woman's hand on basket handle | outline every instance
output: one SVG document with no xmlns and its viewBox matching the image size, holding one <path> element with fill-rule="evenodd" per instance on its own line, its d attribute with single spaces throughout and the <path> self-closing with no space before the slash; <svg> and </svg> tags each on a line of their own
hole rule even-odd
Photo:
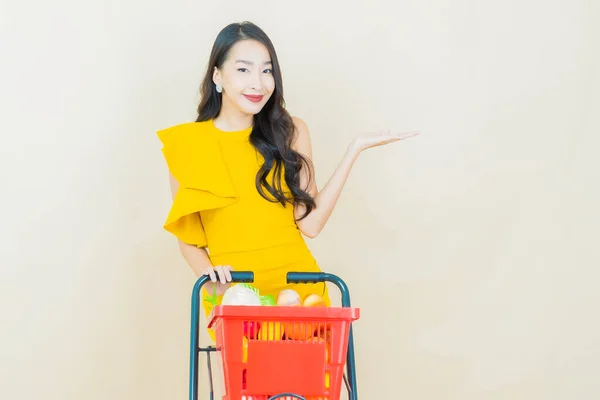
<svg viewBox="0 0 600 400">
<path fill-rule="evenodd" d="M 214 284 L 215 294 L 218 296 L 222 295 L 230 286 L 230 283 L 232 279 L 231 275 L 232 267 L 228 265 L 223 266 L 219 265 L 218 266 L 207 268 L 203 273 L 203 275 L 208 275 Z M 209 293 L 213 293 L 213 289 L 208 290 Z"/>
</svg>

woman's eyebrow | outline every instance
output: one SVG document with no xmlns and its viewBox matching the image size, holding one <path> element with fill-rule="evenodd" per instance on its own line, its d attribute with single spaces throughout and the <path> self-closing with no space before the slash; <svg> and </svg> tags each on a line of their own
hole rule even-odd
<svg viewBox="0 0 600 400">
<path fill-rule="evenodd" d="M 254 65 L 254 63 L 250 61 L 246 60 L 236 60 L 236 63 L 241 63 L 249 65 Z M 271 61 L 268 61 L 264 62 L 264 65 L 272 65 L 272 63 Z"/>
</svg>

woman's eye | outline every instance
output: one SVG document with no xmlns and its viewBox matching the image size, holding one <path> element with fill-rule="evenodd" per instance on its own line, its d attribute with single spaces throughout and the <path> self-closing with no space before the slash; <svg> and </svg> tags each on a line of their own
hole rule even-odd
<svg viewBox="0 0 600 400">
<path fill-rule="evenodd" d="M 266 69 L 264 72 L 271 74 L 272 72 L 272 70 L 270 69 Z"/>
<path fill-rule="evenodd" d="M 249 71 L 245 68 L 239 68 L 238 71 L 243 72 Z"/>
</svg>

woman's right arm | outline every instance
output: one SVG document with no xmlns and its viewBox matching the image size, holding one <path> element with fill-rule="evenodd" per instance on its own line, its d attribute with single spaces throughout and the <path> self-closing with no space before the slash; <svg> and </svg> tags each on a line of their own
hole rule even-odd
<svg viewBox="0 0 600 400">
<path fill-rule="evenodd" d="M 218 278 L 221 284 L 217 284 L 216 293 L 219 295 L 223 293 L 229 286 L 227 282 L 231 281 L 230 271 L 232 270 L 230 266 L 213 266 L 208 253 L 205 248 L 200 248 L 194 245 L 186 243 L 178 239 L 178 244 L 182 255 L 196 276 L 209 275 L 212 282 L 217 282 Z M 171 174 L 169 175 L 172 198 L 174 199 L 179 189 L 179 183 Z M 213 288 L 210 288 L 211 292 Z"/>
</svg>

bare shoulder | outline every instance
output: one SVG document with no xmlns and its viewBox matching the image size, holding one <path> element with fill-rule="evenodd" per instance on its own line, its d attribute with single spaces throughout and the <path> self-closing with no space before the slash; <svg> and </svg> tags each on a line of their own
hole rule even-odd
<svg viewBox="0 0 600 400">
<path fill-rule="evenodd" d="M 293 146 L 295 150 L 300 151 L 310 152 L 310 135 L 308 126 L 304 120 L 296 116 L 291 116 L 294 126 L 294 133 Z"/>
<path fill-rule="evenodd" d="M 308 127 L 305 121 L 301 118 L 297 116 L 293 116 L 291 117 L 295 127 L 298 130 L 303 130 L 308 131 Z"/>
</svg>

